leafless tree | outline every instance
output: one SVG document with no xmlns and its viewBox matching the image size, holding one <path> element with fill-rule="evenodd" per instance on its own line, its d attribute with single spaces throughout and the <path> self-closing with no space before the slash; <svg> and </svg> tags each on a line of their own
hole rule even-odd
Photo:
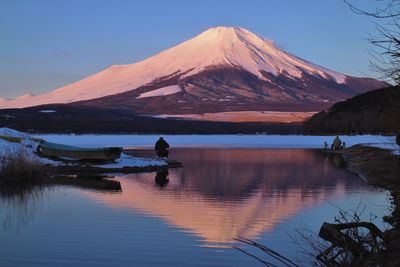
<svg viewBox="0 0 400 267">
<path fill-rule="evenodd" d="M 369 39 L 370 43 L 374 45 L 374 49 L 371 54 L 372 54 L 374 58 L 371 63 L 374 69 L 383 75 L 382 77 L 389 79 L 397 85 L 400 85 L 400 0 L 375 0 L 377 7 L 373 10 L 367 10 L 360 6 L 355 5 L 352 0 L 343 0 L 351 9 L 354 13 L 367 16 L 373 18 L 376 26 L 376 34 L 371 34 Z"/>
<path fill-rule="evenodd" d="M 382 74 L 384 78 L 386 78 L 394 82 L 396 86 L 400 86 L 400 0 L 375 0 L 377 7 L 373 10 L 369 11 L 360 6 L 355 5 L 352 0 L 343 0 L 351 9 L 354 13 L 367 16 L 376 19 L 375 25 L 377 30 L 375 34 L 371 35 L 369 39 L 370 43 L 373 44 L 376 49 L 372 53 L 374 59 L 371 63 L 374 70 Z M 400 105 L 396 105 L 393 114 L 399 118 L 398 127 L 395 131 L 397 132 L 396 142 L 400 147 Z"/>
</svg>

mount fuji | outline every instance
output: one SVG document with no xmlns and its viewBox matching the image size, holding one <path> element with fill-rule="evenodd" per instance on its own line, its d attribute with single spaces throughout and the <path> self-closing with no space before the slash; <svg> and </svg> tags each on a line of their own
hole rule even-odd
<svg viewBox="0 0 400 267">
<path fill-rule="evenodd" d="M 163 117 L 180 117 L 210 120 L 253 121 L 266 120 L 272 116 L 272 120 L 288 122 L 295 120 L 302 120 L 312 114 L 327 108 L 337 102 L 370 90 L 388 86 L 387 83 L 370 78 L 351 77 L 322 67 L 302 59 L 280 49 L 272 41 L 266 40 L 245 29 L 236 27 L 214 27 L 191 39 L 140 62 L 123 65 L 113 65 L 100 72 L 51 92 L 36 96 L 27 94 L 12 100 L 0 99 L 0 108 L 20 108 L 51 104 L 64 104 L 71 106 L 119 109 L 130 110 L 136 114 Z M 290 119 L 284 114 L 291 114 Z"/>
</svg>

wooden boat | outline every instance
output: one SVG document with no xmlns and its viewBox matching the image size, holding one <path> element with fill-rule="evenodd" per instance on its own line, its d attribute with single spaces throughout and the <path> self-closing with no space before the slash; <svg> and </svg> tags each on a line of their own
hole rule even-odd
<svg viewBox="0 0 400 267">
<path fill-rule="evenodd" d="M 9 142 L 18 143 L 22 143 L 20 142 L 24 139 L 19 137 L 5 136 L 1 135 L 0 138 L 1 139 Z"/>
<path fill-rule="evenodd" d="M 85 148 L 65 145 L 48 142 L 45 141 L 40 144 L 37 149 L 39 153 L 45 156 L 50 157 L 54 157 L 63 159 L 84 160 L 114 161 L 120 157 L 122 151 L 122 147 L 113 147 L 91 148 Z"/>
</svg>

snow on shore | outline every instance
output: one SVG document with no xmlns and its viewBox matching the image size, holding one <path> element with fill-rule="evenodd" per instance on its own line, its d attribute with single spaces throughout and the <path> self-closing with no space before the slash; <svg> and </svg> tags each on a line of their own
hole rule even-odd
<svg viewBox="0 0 400 267">
<path fill-rule="evenodd" d="M 17 131 L 7 128 L 0 128 L 0 136 L 8 138 L 21 138 L 21 141 L 13 140 L 17 142 L 8 141 L 0 138 L 0 158 L 9 158 L 13 155 L 18 155 L 18 153 L 23 153 L 23 155 L 34 161 L 55 166 L 64 164 L 63 161 L 59 161 L 51 160 L 46 158 L 40 157 L 35 153 L 39 144 L 39 140 L 28 134 Z M 157 159 L 139 158 L 130 156 L 122 153 L 121 158 L 112 163 L 103 164 L 94 166 L 104 168 L 112 168 L 135 167 L 158 166 L 162 166 L 167 165 L 166 161 Z M 59 140 L 61 144 L 62 143 L 71 145 L 65 140 Z M 108 145 L 102 144 L 101 147 L 107 146 Z"/>
<path fill-rule="evenodd" d="M 31 136 L 25 133 L 21 132 L 8 128 L 0 128 L 0 136 L 6 136 L 20 138 L 31 138 Z"/>
<path fill-rule="evenodd" d="M 38 162 L 43 164 L 58 165 L 59 163 L 55 161 L 46 158 L 42 158 L 38 156 L 35 152 L 39 143 L 37 141 L 33 140 L 31 136 L 27 134 L 7 128 L 0 128 L 0 136 L 4 137 L 21 138 L 21 143 L 11 142 L 0 138 L 0 158 L 9 159 L 14 157 L 12 156 L 17 156 L 22 153 L 23 156 L 32 161 Z"/>
<path fill-rule="evenodd" d="M 124 153 L 122 153 L 120 159 L 116 160 L 114 163 L 110 163 L 98 165 L 93 165 L 96 167 L 112 169 L 116 169 L 126 167 L 137 167 L 158 166 L 164 166 L 168 163 L 164 160 L 159 159 L 143 158 L 133 157 Z"/>
</svg>

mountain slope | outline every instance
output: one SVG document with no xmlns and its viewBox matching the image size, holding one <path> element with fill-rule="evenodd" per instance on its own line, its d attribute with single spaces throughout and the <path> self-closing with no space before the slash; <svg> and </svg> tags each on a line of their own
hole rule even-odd
<svg viewBox="0 0 400 267">
<path fill-rule="evenodd" d="M 324 133 L 348 133 L 352 134 L 371 133 L 395 133 L 400 131 L 400 87 L 389 87 L 387 88 L 379 89 L 358 95 L 352 98 L 334 105 L 327 111 L 319 112 L 303 124 L 306 132 L 315 134 Z"/>
<path fill-rule="evenodd" d="M 54 103 L 73 103 L 72 105 L 112 108 L 126 108 L 141 114 L 153 115 L 164 114 L 197 114 L 207 112 L 262 111 L 320 111 L 333 103 L 372 89 L 387 86 L 386 83 L 372 79 L 351 77 L 329 70 L 306 61 L 277 48 L 272 41 L 265 40 L 243 28 L 218 27 L 212 28 L 189 40 L 138 63 L 123 65 L 115 65 L 89 77 L 46 94 L 35 96 L 26 95 L 11 101 L 4 100 L 0 101 L 0 108 L 24 107 Z"/>
</svg>

